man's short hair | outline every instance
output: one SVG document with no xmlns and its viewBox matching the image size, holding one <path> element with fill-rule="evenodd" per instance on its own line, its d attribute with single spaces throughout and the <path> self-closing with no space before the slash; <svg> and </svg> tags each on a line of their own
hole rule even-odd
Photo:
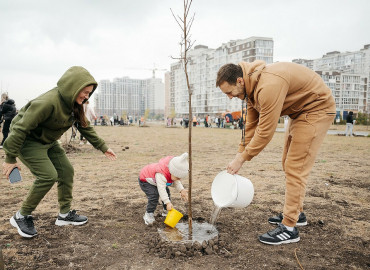
<svg viewBox="0 0 370 270">
<path fill-rule="evenodd" d="M 230 63 L 231 64 L 226 64 L 222 66 L 219 70 L 217 74 L 216 87 L 219 87 L 223 82 L 227 82 L 231 85 L 236 85 L 237 78 L 242 77 L 243 77 L 243 71 L 241 67 L 241 66 Z"/>
</svg>

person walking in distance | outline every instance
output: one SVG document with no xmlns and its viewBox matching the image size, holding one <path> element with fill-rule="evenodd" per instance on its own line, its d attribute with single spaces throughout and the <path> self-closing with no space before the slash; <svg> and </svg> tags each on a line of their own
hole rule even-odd
<svg viewBox="0 0 370 270">
<path fill-rule="evenodd" d="M 346 118 L 346 133 L 345 131 L 346 136 L 350 136 L 353 137 L 353 127 L 355 119 L 354 121 L 353 117 L 353 113 L 354 112 L 350 111 Z"/>
</svg>

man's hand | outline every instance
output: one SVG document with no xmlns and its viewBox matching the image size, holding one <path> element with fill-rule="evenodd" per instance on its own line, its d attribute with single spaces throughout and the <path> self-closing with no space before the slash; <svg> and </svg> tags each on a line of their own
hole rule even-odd
<svg viewBox="0 0 370 270">
<path fill-rule="evenodd" d="M 12 164 L 8 163 L 5 163 L 4 161 L 3 166 L 3 171 L 2 169 L 3 175 L 5 175 L 8 179 L 9 177 L 9 176 L 12 170 L 16 167 L 18 167 L 19 170 L 21 170 L 21 168 L 19 164 L 17 163 Z"/>
<path fill-rule="evenodd" d="M 237 173 L 240 169 L 245 161 L 242 157 L 241 154 L 242 153 L 238 153 L 234 159 L 234 160 L 230 162 L 227 168 L 227 172 L 233 175 Z"/>
<path fill-rule="evenodd" d="M 104 154 L 108 159 L 114 161 L 112 160 L 116 160 L 117 157 L 115 153 L 109 148 Z"/>
<path fill-rule="evenodd" d="M 188 201 L 188 191 L 186 189 L 182 189 L 184 190 L 181 190 L 180 194 L 182 199 L 185 201 Z"/>
<path fill-rule="evenodd" d="M 171 210 L 173 207 L 172 203 L 170 202 L 166 204 L 166 207 L 167 211 Z"/>
</svg>

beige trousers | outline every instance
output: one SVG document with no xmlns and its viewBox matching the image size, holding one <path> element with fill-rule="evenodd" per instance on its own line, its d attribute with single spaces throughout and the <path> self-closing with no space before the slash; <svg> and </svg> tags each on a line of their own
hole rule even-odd
<svg viewBox="0 0 370 270">
<path fill-rule="evenodd" d="M 284 150 L 282 159 L 282 163 L 286 176 L 286 181 L 285 202 L 283 212 L 284 218 L 282 222 L 284 225 L 292 227 L 296 225 L 299 215 L 303 210 L 303 205 L 306 189 L 307 179 L 315 161 L 316 156 L 321 145 L 330 126 L 334 119 L 335 114 L 321 111 L 303 113 L 295 119 L 289 119 L 289 123 L 285 133 L 285 137 Z"/>
</svg>

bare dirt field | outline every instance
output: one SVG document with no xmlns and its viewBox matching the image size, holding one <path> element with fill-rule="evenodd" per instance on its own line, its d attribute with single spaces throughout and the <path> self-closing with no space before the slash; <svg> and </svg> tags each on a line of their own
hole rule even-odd
<svg viewBox="0 0 370 270">
<path fill-rule="evenodd" d="M 220 238 L 224 243 L 223 252 L 190 257 L 155 253 L 148 244 L 158 236 L 157 229 L 164 228 L 163 217 L 157 217 L 157 225 L 148 228 L 141 219 L 145 211 L 146 199 L 137 182 L 139 172 L 143 165 L 154 162 L 167 155 L 178 155 L 188 150 L 188 129 L 179 128 L 166 128 L 160 124 L 147 127 L 96 127 L 97 132 L 118 155 L 118 160 L 112 163 L 100 152 L 87 145 L 72 144 L 79 150 L 70 151 L 68 155 L 75 169 L 74 200 L 73 207 L 89 217 L 89 221 L 85 226 L 59 227 L 54 224 L 58 211 L 56 186 L 48 193 L 33 214 L 38 235 L 32 239 L 23 239 L 10 224 L 9 219 L 20 207 L 34 179 L 26 167 L 22 166 L 23 182 L 11 185 L 4 178 L 0 182 L 0 241 L 6 269 L 209 269 L 300 269 L 299 263 L 306 269 L 370 269 L 370 192 L 370 137 L 348 137 L 328 135 L 322 146 L 309 180 L 305 203 L 305 210 L 309 225 L 299 229 L 301 241 L 293 244 L 274 246 L 259 243 L 257 236 L 275 227 L 267 222 L 269 216 L 282 212 L 284 198 L 284 175 L 280 162 L 283 146 L 283 133 L 276 133 L 267 148 L 251 161 L 244 164 L 239 174 L 248 178 L 253 182 L 255 191 L 254 199 L 248 207 L 241 209 L 228 208 L 222 210 L 216 224 Z M 235 155 L 241 133 L 237 130 L 195 127 L 193 131 L 193 219 L 208 221 L 213 210 L 213 203 L 210 190 L 213 179 Z M 185 214 L 187 207 L 172 188 L 173 206 Z M 68 134 L 62 137 L 62 142 L 70 138 Z M 184 187 L 188 187 L 188 180 L 183 180 Z"/>
</svg>

